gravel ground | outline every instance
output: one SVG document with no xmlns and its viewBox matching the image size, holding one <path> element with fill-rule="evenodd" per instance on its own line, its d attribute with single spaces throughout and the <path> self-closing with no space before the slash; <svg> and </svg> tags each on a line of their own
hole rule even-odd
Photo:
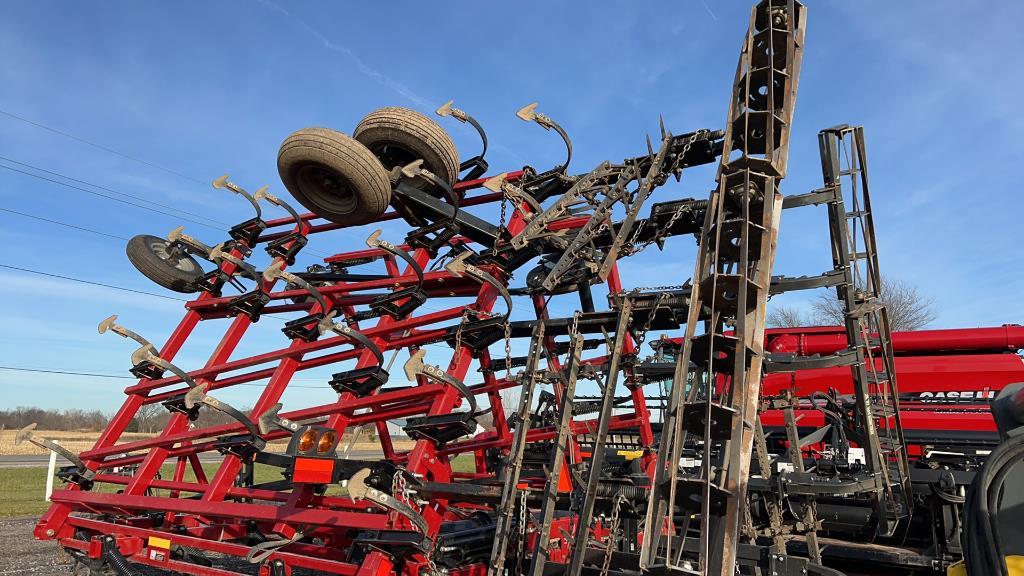
<svg viewBox="0 0 1024 576">
<path fill-rule="evenodd" d="M 3 551 L 0 555 L 0 575 L 28 574 L 42 576 L 58 575 L 65 576 L 71 573 L 71 558 L 62 552 L 54 542 L 43 542 L 35 540 L 31 534 L 36 522 L 35 516 L 26 518 L 8 518 L 0 519 L 0 540 L 3 544 Z"/>
<path fill-rule="evenodd" d="M 0 518 L 0 540 L 4 545 L 3 551 L 0 555 L 0 576 L 16 575 L 49 576 L 68 576 L 72 574 L 73 559 L 61 550 L 54 541 L 38 541 L 31 534 L 37 520 L 36 516 L 22 518 Z M 145 566 L 133 564 L 134 572 L 141 576 L 170 576 L 172 573 Z M 243 563 L 222 564 L 218 567 L 238 570 L 241 573 L 252 571 L 251 567 Z"/>
<path fill-rule="evenodd" d="M 0 518 L 0 541 L 4 546 L 3 553 L 0 553 L 0 576 L 16 575 L 51 576 L 71 576 L 73 562 L 70 556 L 62 551 L 54 541 L 38 541 L 31 534 L 37 520 L 36 516 L 25 518 Z M 161 576 L 169 573 L 136 565 L 136 573 L 142 576 Z"/>
<path fill-rule="evenodd" d="M 31 534 L 37 520 L 36 516 L 20 518 L 0 518 L 0 543 L 4 544 L 0 552 L 0 576 L 16 575 L 49 576 L 71 576 L 73 562 L 70 556 L 64 553 L 54 541 L 38 541 Z M 216 567 L 237 572 L 239 574 L 255 574 L 258 568 L 241 560 L 221 558 L 214 558 Z M 136 564 L 132 564 L 134 572 L 140 576 L 170 576 L 174 573 Z M 309 576 L 308 572 L 296 570 L 292 573 L 298 576 Z"/>
</svg>

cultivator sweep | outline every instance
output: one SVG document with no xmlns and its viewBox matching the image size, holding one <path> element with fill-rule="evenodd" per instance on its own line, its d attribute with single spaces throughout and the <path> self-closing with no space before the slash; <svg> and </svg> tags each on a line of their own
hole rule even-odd
<svg viewBox="0 0 1024 576">
<path fill-rule="evenodd" d="M 232 228 L 222 242 L 209 245 L 178 228 L 165 237 L 137 236 L 128 245 L 129 259 L 146 276 L 168 289 L 197 294 L 171 336 L 159 347 L 110 316 L 98 328 L 137 342 L 129 370 L 139 379 L 95 446 L 58 473 L 66 483 L 36 527 L 36 537 L 55 540 L 75 557 L 77 574 L 133 573 L 135 563 L 187 574 L 291 574 L 504 576 L 566 574 L 830 574 L 859 554 L 882 566 L 938 571 L 959 558 L 957 527 L 963 492 L 978 463 L 968 453 L 941 461 L 908 452 L 903 435 L 892 340 L 880 285 L 862 129 L 842 126 L 820 132 L 824 187 L 807 194 L 782 197 L 806 19 L 804 6 L 793 0 L 764 0 L 753 8 L 736 76 L 725 130 L 701 129 L 675 135 L 667 130 L 639 156 L 571 176 L 572 141 L 562 126 L 530 104 L 516 115 L 560 135 L 567 148 L 566 162 L 545 171 L 525 169 L 486 177 L 487 137 L 479 121 L 449 102 L 436 113 L 472 125 L 480 134 L 484 152 L 463 162 L 441 126 L 412 110 L 386 107 L 365 117 L 350 137 L 326 128 L 301 129 L 284 140 L 277 162 L 285 187 L 310 213 L 302 213 L 264 187 L 251 194 L 224 175 L 213 186 L 242 196 L 257 214 Z M 830 352 L 810 354 L 764 346 L 768 296 L 788 290 L 831 287 L 845 306 L 847 324 L 830 332 Z M 772 277 L 782 210 L 812 204 L 826 204 L 834 269 L 820 277 Z M 700 246 L 692 282 L 678 266 L 666 287 L 624 287 L 617 263 L 655 244 L 660 249 L 682 235 L 694 235 Z M 364 230 L 366 249 L 332 254 L 302 273 L 293 269 L 297 256 L 329 231 L 398 220 L 408 225 L 401 244 L 390 232 Z M 655 191 L 687 168 L 719 162 L 717 185 L 706 200 L 676 199 L 645 206 Z M 281 400 L 297 373 L 327 367 L 337 371 L 323 384 L 337 394 L 328 402 L 310 406 L 283 405 Z M 849 367 L 850 392 L 800 394 L 779 375 Z M 175 358 L 200 325 L 224 325 L 223 335 L 202 367 L 182 366 Z M 158 404 L 171 414 L 163 431 L 149 439 L 120 441 L 139 409 Z M 249 356 L 235 354 L 252 324 L 281 323 L 280 348 Z M 224 400 L 226 389 L 258 385 L 246 411 Z M 379 456 L 351 451 L 362 431 L 374 429 Z M 555 299 L 573 301 L 574 315 L 552 316 Z M 932 537 L 908 536 L 915 522 L 929 525 Z M 606 286 L 608 307 L 596 305 L 594 286 Z M 810 413 L 824 417 L 810 430 L 799 422 Z M 225 424 L 200 424 L 204 413 L 217 413 Z M 263 217 L 269 205 L 288 214 L 278 220 Z M 482 214 L 501 211 L 497 224 Z"/>
</svg>

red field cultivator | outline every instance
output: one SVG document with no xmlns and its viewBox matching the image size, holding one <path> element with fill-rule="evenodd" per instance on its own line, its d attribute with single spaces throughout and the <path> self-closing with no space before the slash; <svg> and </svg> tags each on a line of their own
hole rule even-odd
<svg viewBox="0 0 1024 576">
<path fill-rule="evenodd" d="M 953 362 L 987 362 L 993 377 L 970 400 L 984 400 L 1007 383 L 993 357 L 1020 345 L 1020 334 L 1007 332 L 1005 343 L 991 347 L 940 336 L 891 334 L 880 286 L 862 129 L 842 126 L 820 132 L 823 188 L 784 198 L 777 187 L 786 173 L 789 138 L 803 47 L 805 9 L 798 1 L 765 0 L 752 9 L 724 129 L 661 134 L 642 154 L 571 176 L 572 145 L 566 130 L 531 104 L 516 114 L 565 140 L 566 162 L 543 172 L 531 167 L 485 178 L 487 139 L 480 122 L 449 103 L 436 112 L 479 131 L 484 152 L 463 162 L 442 126 L 414 111 L 390 107 L 368 114 L 350 136 L 324 128 L 301 129 L 284 140 L 277 160 L 282 182 L 307 214 L 262 188 L 251 194 L 223 176 L 213 186 L 237 194 L 254 207 L 256 216 L 233 227 L 221 243 L 208 244 L 183 232 L 132 238 L 127 255 L 142 273 L 167 289 L 197 294 L 168 340 L 160 347 L 109 317 L 98 328 L 136 342 L 130 369 L 139 379 L 94 447 L 72 459 L 35 534 L 70 551 L 79 574 L 134 574 L 139 564 L 197 575 L 322 573 L 367 576 L 611 574 L 834 575 L 852 562 L 870 561 L 873 570 L 941 571 L 961 558 L 960 537 L 966 488 L 1000 437 L 989 423 L 978 438 L 951 438 L 940 447 L 908 434 L 906 404 L 935 416 L 938 390 L 949 400 L 957 385 L 898 389 L 895 375 L 929 372 L 907 349 L 959 354 Z M 781 212 L 807 205 L 827 206 L 833 269 L 819 277 L 772 277 Z M 784 332 L 764 330 L 769 295 L 808 287 L 833 289 L 847 313 L 845 326 Z M 655 244 L 662 250 L 684 234 L 698 238 L 699 256 L 690 282 L 680 265 L 661 287 L 624 286 L 617 263 Z M 645 206 L 655 190 L 693 166 L 719 162 L 717 185 L 707 199 L 676 199 Z M 337 370 L 326 383 L 337 395 L 320 405 L 281 404 L 297 373 L 323 367 Z M 366 238 L 366 249 L 333 254 L 302 272 L 293 270 L 296 255 L 340 228 Z M 223 326 L 222 335 L 203 366 L 181 366 L 175 359 L 198 327 Z M 166 428 L 150 439 L 121 441 L 138 410 L 155 404 L 171 413 Z M 279 348 L 247 357 L 236 353 L 257 321 L 282 324 Z M 371 427 L 380 446 L 377 458 L 356 457 L 343 447 Z M 245 384 L 257 393 L 245 411 L 224 400 L 226 391 Z M 407 224 L 403 241 L 362 226 L 385 221 Z M 554 316 L 552 303 L 572 302 L 573 315 Z M 607 287 L 607 306 L 598 305 L 593 289 Z M 227 423 L 200 424 L 209 412 Z M 288 216 L 265 219 L 268 206 Z M 508 390 L 519 400 L 503 405 Z"/>
</svg>

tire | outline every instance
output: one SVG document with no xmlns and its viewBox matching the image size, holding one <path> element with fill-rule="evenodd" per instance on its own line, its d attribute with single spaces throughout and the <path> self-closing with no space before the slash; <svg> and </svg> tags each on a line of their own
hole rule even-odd
<svg viewBox="0 0 1024 576">
<path fill-rule="evenodd" d="M 157 284 L 170 290 L 182 293 L 196 293 L 199 289 L 197 283 L 204 275 L 203 269 L 194 258 L 187 254 L 182 254 L 172 257 L 170 253 L 170 243 L 165 239 L 150 235 L 135 235 L 127 244 L 126 253 L 132 264 L 145 276 Z"/>
<path fill-rule="evenodd" d="M 282 142 L 278 155 L 278 170 L 285 187 L 303 206 L 319 216 L 336 223 L 347 225 L 363 224 L 374 220 L 385 211 L 390 200 L 391 188 L 389 177 L 381 163 L 363 144 L 344 134 L 330 129 L 314 127 L 297 130 Z"/>
<path fill-rule="evenodd" d="M 452 185 L 457 182 L 459 170 L 459 156 L 455 145 L 445 130 L 431 119 L 416 111 L 399 107 L 385 107 L 370 113 L 356 127 L 352 136 L 375 154 L 387 170 L 397 166 L 403 166 L 417 159 L 423 159 L 423 167 Z M 414 186 L 424 190 L 432 190 L 436 185 L 418 178 Z"/>
</svg>

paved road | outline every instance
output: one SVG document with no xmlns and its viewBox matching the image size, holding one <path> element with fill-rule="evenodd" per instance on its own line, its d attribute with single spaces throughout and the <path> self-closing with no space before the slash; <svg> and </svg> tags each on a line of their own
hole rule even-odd
<svg viewBox="0 0 1024 576">
<path fill-rule="evenodd" d="M 47 466 L 49 459 L 49 455 L 0 455 L 0 468 L 32 467 Z M 378 459 L 382 457 L 382 453 L 377 450 L 355 450 L 350 453 L 350 457 L 354 459 Z M 215 454 L 204 454 L 199 459 L 204 462 L 216 462 L 221 460 L 222 456 Z M 57 462 L 58 466 L 71 464 L 62 457 L 58 456 Z"/>
</svg>

